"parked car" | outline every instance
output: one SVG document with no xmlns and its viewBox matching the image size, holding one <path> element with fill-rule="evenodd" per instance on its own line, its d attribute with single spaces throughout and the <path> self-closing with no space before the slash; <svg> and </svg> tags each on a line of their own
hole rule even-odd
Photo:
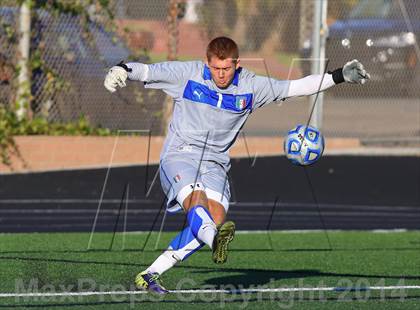
<svg viewBox="0 0 420 310">
<path fill-rule="evenodd" d="M 327 40 L 326 55 L 329 60 L 328 68 L 332 69 L 341 66 L 349 60 L 356 58 L 362 62 L 371 74 L 371 81 L 369 89 L 375 89 L 380 92 L 390 90 L 398 95 L 407 94 L 413 96 L 420 96 L 420 65 L 418 45 L 420 40 L 420 4 L 418 0 L 401 0 L 407 14 L 407 16 L 400 6 L 400 0 L 361 0 L 349 13 L 345 18 L 335 21 L 329 28 L 329 35 Z M 311 40 L 307 39 L 300 54 L 305 58 L 310 57 L 312 52 Z M 303 62 L 302 70 L 305 75 L 310 73 L 310 62 Z"/>
<path fill-rule="evenodd" d="M 159 91 L 151 92 L 131 83 L 125 90 L 112 95 L 103 88 L 104 77 L 109 67 L 129 58 L 131 52 L 117 35 L 109 31 L 99 24 L 91 21 L 87 23 L 88 37 L 83 24 L 80 21 L 80 17 L 62 13 L 56 16 L 43 9 L 36 9 L 37 16 L 36 21 L 32 25 L 31 54 L 39 53 L 45 65 L 32 70 L 31 83 L 31 92 L 34 99 L 32 109 L 35 115 L 42 115 L 50 120 L 59 121 L 68 121 L 76 119 L 83 115 L 93 124 L 113 129 L 137 129 L 142 130 L 149 129 L 153 126 L 155 130 L 159 130 L 160 122 L 153 117 L 159 114 L 164 100 L 164 95 Z M 5 60 L 14 61 L 16 50 L 5 34 L 5 27 L 0 27 L 0 53 Z M 0 22 L 16 29 L 19 13 L 17 7 L 0 7 Z M 51 74 L 47 74 L 50 69 L 70 86 L 55 92 L 51 90 Z M 148 59 L 144 57 L 140 61 L 148 63 Z"/>
</svg>

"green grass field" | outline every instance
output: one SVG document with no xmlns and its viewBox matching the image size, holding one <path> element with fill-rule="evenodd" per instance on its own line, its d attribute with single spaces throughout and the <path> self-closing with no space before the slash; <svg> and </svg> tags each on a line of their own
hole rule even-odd
<svg viewBox="0 0 420 310">
<path fill-rule="evenodd" d="M 170 290 L 189 289 L 222 289 L 265 288 L 340 287 L 353 288 L 353 291 L 322 292 L 270 292 L 241 294 L 211 293 L 189 294 L 172 293 L 162 297 L 148 294 L 99 296 L 7 297 L 0 298 L 0 308 L 13 309 L 35 308 L 60 309 L 126 309 L 133 308 L 172 309 L 181 307 L 185 309 L 235 308 L 298 309 L 420 309 L 420 289 L 396 289 L 384 291 L 357 290 L 364 287 L 397 285 L 402 286 L 420 285 L 420 231 L 385 233 L 363 232 L 328 232 L 330 245 L 324 232 L 293 233 L 289 232 L 254 233 L 238 233 L 232 244 L 228 262 L 220 267 L 212 263 L 210 251 L 204 248 L 181 264 L 163 275 L 164 285 Z M 138 233 L 127 233 L 124 242 L 121 234 L 116 236 L 112 250 L 109 250 L 112 234 L 100 233 L 94 235 L 91 251 L 86 250 L 90 234 L 78 233 L 40 234 L 0 234 L 1 255 L 0 268 L 1 272 L 0 293 L 52 292 L 109 291 L 123 291 L 132 289 L 132 282 L 137 273 L 147 267 L 175 235 L 171 233 L 156 234 Z"/>
</svg>

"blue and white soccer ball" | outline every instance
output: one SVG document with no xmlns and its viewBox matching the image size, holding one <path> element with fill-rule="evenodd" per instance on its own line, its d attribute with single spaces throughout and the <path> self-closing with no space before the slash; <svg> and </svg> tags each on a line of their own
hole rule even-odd
<svg viewBox="0 0 420 310">
<path fill-rule="evenodd" d="M 287 158 L 293 163 L 297 165 L 303 166 L 310 165 L 314 163 L 320 159 L 323 153 L 325 144 L 323 135 L 319 130 L 311 126 L 299 125 L 298 126 L 289 131 L 284 141 L 284 151 Z"/>
</svg>

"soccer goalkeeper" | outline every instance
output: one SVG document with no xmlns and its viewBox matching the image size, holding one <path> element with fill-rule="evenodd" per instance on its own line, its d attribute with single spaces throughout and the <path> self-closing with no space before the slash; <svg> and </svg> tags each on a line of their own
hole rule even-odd
<svg viewBox="0 0 420 310">
<path fill-rule="evenodd" d="M 161 89 L 174 99 L 174 110 L 163 149 L 160 156 L 160 180 L 168 201 L 168 213 L 183 210 L 186 214 L 188 225 L 175 238 L 164 252 L 145 270 L 137 275 L 135 282 L 137 287 L 161 294 L 169 292 L 161 285 L 160 276 L 180 261 L 184 260 L 205 245 L 212 249 L 212 258 L 215 263 L 222 264 L 227 260 L 228 244 L 234 239 L 235 227 L 233 221 L 224 221 L 229 207 L 230 194 L 227 173 L 230 168 L 229 150 L 235 141 L 240 130 L 251 113 L 258 108 L 277 100 L 284 100 L 291 97 L 315 94 L 342 82 L 364 84 L 369 77 L 362 64 L 356 60 L 346 63 L 344 67 L 322 75 L 312 75 L 296 80 L 279 80 L 257 75 L 240 66 L 239 54 L 237 45 L 231 38 L 219 37 L 212 40 L 207 47 L 207 62 L 197 61 L 182 62 L 174 61 L 158 63 L 149 65 L 135 62 L 121 63 L 111 68 L 105 78 L 104 86 L 111 92 L 115 92 L 117 88 L 126 86 L 126 80 L 143 82 L 145 88 Z"/>
</svg>

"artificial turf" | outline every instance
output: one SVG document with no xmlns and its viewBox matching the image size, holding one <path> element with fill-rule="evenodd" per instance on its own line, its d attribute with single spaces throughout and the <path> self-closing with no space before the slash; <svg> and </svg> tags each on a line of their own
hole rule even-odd
<svg viewBox="0 0 420 310">
<path fill-rule="evenodd" d="M 270 309 L 275 308 L 322 309 L 366 309 L 370 308 L 393 309 L 411 309 L 420 308 L 420 289 L 398 289 L 386 291 L 372 291 L 364 288 L 373 286 L 420 285 L 420 231 L 386 233 L 355 231 L 325 232 L 282 232 L 238 233 L 231 245 L 228 262 L 220 266 L 212 263 L 210 249 L 203 248 L 188 259 L 163 275 L 164 285 L 169 289 L 223 289 L 232 291 L 245 288 L 337 287 L 354 289 L 334 292 L 272 292 L 245 294 L 231 293 L 171 294 L 161 297 L 148 294 L 132 295 L 11 298 L 0 298 L 0 308 L 95 309 L 123 309 L 145 307 L 162 309 L 180 307 L 187 309 L 200 307 L 204 309 L 217 307 L 230 308 L 246 307 Z M 87 250 L 89 233 L 34 233 L 29 234 L 0 234 L 0 268 L 1 272 L 0 293 L 106 291 L 120 291 L 133 289 L 133 280 L 136 274 L 146 268 L 166 246 L 174 235 L 173 233 L 127 233 L 123 245 L 123 234 L 115 236 L 112 249 L 109 249 L 112 238 L 111 233 L 96 233 L 92 240 L 91 249 Z"/>
</svg>

